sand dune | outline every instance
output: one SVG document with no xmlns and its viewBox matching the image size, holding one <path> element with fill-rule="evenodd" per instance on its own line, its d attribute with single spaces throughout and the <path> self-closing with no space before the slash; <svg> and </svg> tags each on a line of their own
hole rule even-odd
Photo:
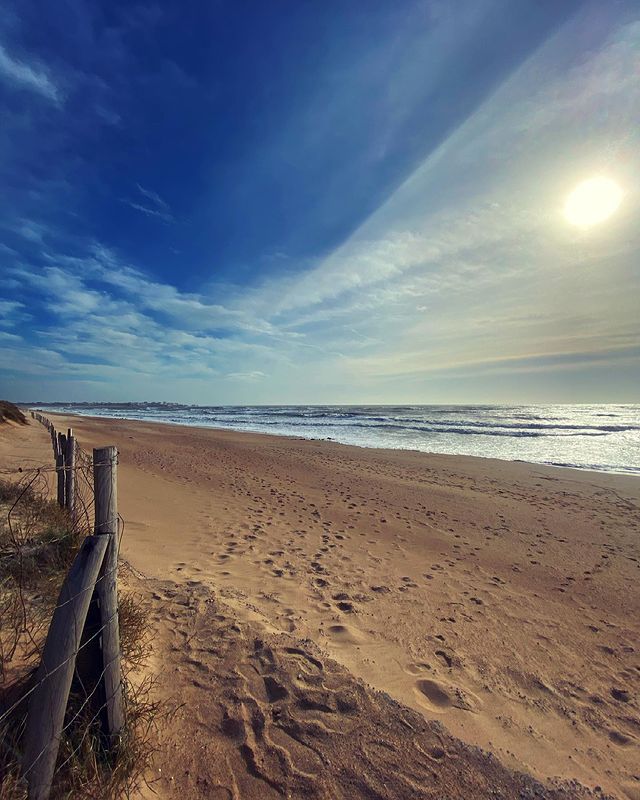
<svg viewBox="0 0 640 800">
<path fill-rule="evenodd" d="M 120 449 L 120 509 L 126 521 L 123 553 L 151 597 L 163 693 L 187 704 L 176 719 L 166 759 L 172 774 L 158 784 L 165 796 L 244 797 L 277 795 L 335 797 L 538 797 L 508 769 L 528 772 L 539 779 L 574 779 L 625 798 L 640 798 L 640 644 L 640 482 L 636 479 L 488 460 L 362 449 L 328 443 L 139 423 L 75 418 L 72 423 L 83 446 L 117 443 Z M 32 426 L 1 445 L 1 457 L 48 458 L 46 434 Z M 491 751 L 505 768 L 465 748 L 451 736 Z M 340 698 L 358 698 L 350 713 L 340 713 Z"/>
</svg>

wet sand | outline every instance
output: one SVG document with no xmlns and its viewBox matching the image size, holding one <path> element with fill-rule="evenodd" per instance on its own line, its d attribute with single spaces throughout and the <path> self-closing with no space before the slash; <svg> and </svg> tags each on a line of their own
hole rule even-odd
<svg viewBox="0 0 640 800">
<path fill-rule="evenodd" d="M 358 728 L 369 735 L 357 758 L 394 770 L 389 751 L 418 747 L 429 755 L 412 760 L 414 771 L 392 788 L 351 784 L 344 796 L 429 797 L 427 763 L 442 782 L 439 796 L 490 797 L 467 753 L 462 771 L 473 782 L 458 796 L 453 766 L 464 756 L 434 758 L 433 752 L 451 754 L 458 745 L 450 738 L 421 740 L 417 732 L 423 720 L 431 738 L 442 724 L 453 737 L 491 752 L 507 769 L 527 772 L 539 779 L 574 779 L 626 799 L 640 796 L 640 479 L 485 459 L 354 448 L 333 443 L 126 421 L 58 417 L 60 428 L 72 423 L 81 446 L 119 445 L 119 508 L 126 523 L 121 554 L 132 568 L 131 582 L 150 597 L 162 694 L 187 698 L 192 713 L 177 714 L 172 723 L 173 750 L 157 788 L 162 796 L 250 797 L 249 783 L 232 789 L 238 752 L 249 778 L 283 796 L 306 793 L 322 759 L 338 758 L 334 738 L 350 731 L 337 725 L 337 684 L 359 697 Z M 47 433 L 35 424 L 0 436 L 0 460 L 50 463 Z M 320 724 L 323 712 L 333 720 L 321 749 L 305 740 L 295 709 L 312 715 L 304 724 Z M 321 783 L 320 797 L 343 796 Z M 496 773 L 489 782 L 494 788 L 508 785 Z M 390 697 L 363 689 L 351 675 Z M 410 742 L 399 743 L 400 730 L 411 731 Z M 495 796 L 520 797 L 521 787 Z M 262 714 L 261 739 L 252 723 Z M 274 785 L 254 774 L 267 770 Z"/>
</svg>

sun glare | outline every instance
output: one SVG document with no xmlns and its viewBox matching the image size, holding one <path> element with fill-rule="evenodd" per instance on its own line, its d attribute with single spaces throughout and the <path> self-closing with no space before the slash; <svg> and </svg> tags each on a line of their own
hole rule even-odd
<svg viewBox="0 0 640 800">
<path fill-rule="evenodd" d="M 611 179 L 603 176 L 597 176 L 584 181 L 577 185 L 567 197 L 565 202 L 564 211 L 565 217 L 571 224 L 585 228 L 595 225 L 609 218 L 618 208 L 621 202 L 623 193 L 619 185 Z"/>
</svg>

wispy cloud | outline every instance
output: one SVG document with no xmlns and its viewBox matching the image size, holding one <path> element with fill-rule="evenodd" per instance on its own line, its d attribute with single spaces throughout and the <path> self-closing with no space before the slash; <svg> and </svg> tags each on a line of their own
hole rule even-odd
<svg viewBox="0 0 640 800">
<path fill-rule="evenodd" d="M 60 104 L 63 98 L 60 90 L 44 70 L 11 57 L 5 48 L 0 43 L 0 77 L 7 83 L 16 88 L 25 89 L 35 92 L 56 104 Z"/>
<path fill-rule="evenodd" d="M 45 236 L 49 231 L 48 225 L 29 219 L 20 219 L 14 228 L 15 232 L 25 239 L 35 243 L 42 243 Z"/>
<path fill-rule="evenodd" d="M 182 293 L 174 287 L 153 281 L 138 271 L 121 264 L 112 252 L 100 246 L 95 246 L 83 256 L 49 253 L 47 259 L 51 265 L 37 266 L 21 264 L 8 269 L 6 274 L 19 282 L 32 307 L 45 311 L 50 323 L 29 330 L 29 342 L 17 338 L 8 341 L 0 353 L 0 367 L 7 372 L 35 374 L 55 368 L 57 379 L 82 380 L 85 386 L 93 380 L 132 387 L 133 397 L 145 391 L 143 381 L 157 387 L 167 379 L 182 392 L 187 384 L 197 383 L 201 393 L 212 380 L 224 380 L 227 386 L 262 380 L 273 365 L 286 361 L 286 355 L 277 351 L 268 324 L 249 319 L 244 312 L 193 294 Z M 20 310 L 20 301 L 0 304 L 0 312 L 14 313 Z"/>
<path fill-rule="evenodd" d="M 0 327 L 13 327 L 28 318 L 24 311 L 25 307 L 23 303 L 16 301 L 0 300 Z"/>
<path fill-rule="evenodd" d="M 135 202 L 134 201 L 124 200 L 124 202 L 132 208 L 143 213 L 148 216 L 158 218 L 166 222 L 173 222 L 174 220 L 171 214 L 157 209 L 150 208 Z"/>
<path fill-rule="evenodd" d="M 263 371 L 259 370 L 254 370 L 249 372 L 240 372 L 230 373 L 223 377 L 234 380 L 254 381 L 263 379 L 267 377 Z"/>
<path fill-rule="evenodd" d="M 138 183 L 136 186 L 139 192 L 147 202 L 145 203 L 128 199 L 124 199 L 122 202 L 134 209 L 150 217 L 154 217 L 169 223 L 175 222 L 175 219 L 168 204 L 154 191 L 144 188 Z"/>
<path fill-rule="evenodd" d="M 91 248 L 92 257 L 79 262 L 83 271 L 90 274 L 93 278 L 111 286 L 114 291 L 124 292 L 133 297 L 140 308 L 149 310 L 179 321 L 189 329 L 202 330 L 222 329 L 251 331 L 266 334 L 274 333 L 274 329 L 267 321 L 240 308 L 234 308 L 227 304 L 217 303 L 200 294 L 182 292 L 170 284 L 154 281 L 142 272 L 124 264 L 108 249 L 98 244 Z"/>
<path fill-rule="evenodd" d="M 138 183 L 136 185 L 140 193 L 148 199 L 158 207 L 169 211 L 169 207 L 167 203 L 155 192 L 151 190 L 145 188 Z"/>
</svg>

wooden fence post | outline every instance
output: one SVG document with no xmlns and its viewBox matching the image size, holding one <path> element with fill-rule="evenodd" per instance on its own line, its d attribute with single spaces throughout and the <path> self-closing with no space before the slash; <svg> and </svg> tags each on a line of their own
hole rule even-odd
<svg viewBox="0 0 640 800">
<path fill-rule="evenodd" d="M 75 439 L 71 428 L 68 431 L 66 442 L 65 467 L 65 506 L 70 513 L 75 519 Z"/>
<path fill-rule="evenodd" d="M 88 607 L 100 567 L 103 562 L 108 542 L 102 537 L 90 536 L 85 539 L 75 559 L 62 587 L 47 636 L 40 666 L 36 674 L 36 683 L 30 699 L 25 733 L 24 772 L 29 787 L 28 800 L 47 800 L 53 779 L 69 692 Z"/>
<path fill-rule="evenodd" d="M 57 478 L 57 501 L 59 506 L 63 509 L 65 502 L 65 486 L 64 463 L 64 456 L 60 451 L 55 458 Z"/>
<path fill-rule="evenodd" d="M 61 433 L 57 433 L 57 451 L 62 460 L 62 467 L 59 474 L 58 493 L 58 501 L 61 507 L 65 508 L 66 477 L 66 436 Z M 62 497 L 60 494 L 60 475 L 62 480 Z"/>
<path fill-rule="evenodd" d="M 106 732 L 112 744 L 116 744 L 124 724 L 124 716 L 121 677 L 117 584 L 118 548 L 117 479 L 117 448 L 112 446 L 93 449 L 95 510 L 95 535 L 108 537 L 108 544 L 102 568 L 96 588 L 96 593 L 101 614 L 103 668 L 106 705 Z"/>
</svg>

